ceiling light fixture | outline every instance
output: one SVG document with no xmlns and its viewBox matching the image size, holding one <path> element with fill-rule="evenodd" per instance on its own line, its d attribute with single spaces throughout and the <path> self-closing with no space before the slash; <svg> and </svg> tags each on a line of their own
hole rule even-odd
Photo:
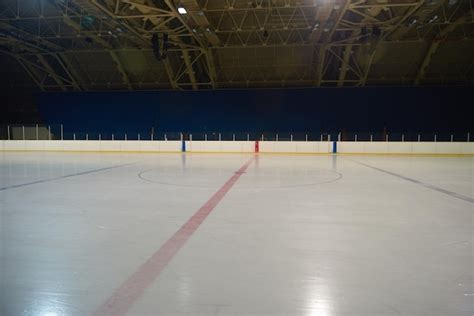
<svg viewBox="0 0 474 316">
<path fill-rule="evenodd" d="M 432 23 L 436 21 L 438 18 L 438 16 L 436 15 L 432 17 L 428 22 L 428 23 Z"/>
<path fill-rule="evenodd" d="M 187 14 L 187 10 L 181 5 L 180 4 L 177 8 L 178 13 L 182 15 L 183 15 Z"/>
<path fill-rule="evenodd" d="M 413 25 L 417 23 L 418 22 L 417 17 L 413 17 L 409 22 L 409 25 Z"/>
</svg>

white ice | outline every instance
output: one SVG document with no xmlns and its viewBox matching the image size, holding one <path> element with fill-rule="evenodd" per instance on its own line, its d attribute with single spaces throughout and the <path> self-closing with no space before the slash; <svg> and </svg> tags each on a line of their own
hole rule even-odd
<svg viewBox="0 0 474 316">
<path fill-rule="evenodd" d="M 474 157 L 466 157 L 261 155 L 257 158 L 161 273 L 130 307 L 128 315 L 312 315 L 323 316 L 346 315 L 430 315 L 445 316 L 474 315 L 473 217 L 474 213 Z M 4 153 L 0 154 L 0 315 L 90 315 L 212 196 L 252 155 L 213 154 L 119 154 L 68 153 Z"/>
</svg>

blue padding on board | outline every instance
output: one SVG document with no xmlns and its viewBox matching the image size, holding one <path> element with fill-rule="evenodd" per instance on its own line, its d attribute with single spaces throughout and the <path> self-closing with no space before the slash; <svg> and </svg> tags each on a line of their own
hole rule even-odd
<svg viewBox="0 0 474 316">
<path fill-rule="evenodd" d="M 337 153 L 337 142 L 335 141 L 333 141 L 333 148 L 332 153 Z"/>
<path fill-rule="evenodd" d="M 186 143 L 184 139 L 182 141 L 182 149 L 181 147 L 182 152 L 186 152 Z"/>
</svg>

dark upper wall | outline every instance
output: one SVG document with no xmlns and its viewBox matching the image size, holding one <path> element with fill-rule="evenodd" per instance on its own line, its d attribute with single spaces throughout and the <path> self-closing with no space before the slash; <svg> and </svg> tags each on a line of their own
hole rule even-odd
<svg viewBox="0 0 474 316">
<path fill-rule="evenodd" d="M 85 132 L 145 132 L 154 127 L 156 131 L 179 132 L 211 131 L 254 132 L 268 131 L 283 132 L 297 132 L 348 131 L 369 132 L 382 131 L 385 127 L 392 132 L 452 132 L 463 133 L 473 130 L 472 117 L 469 111 L 471 105 L 468 98 L 472 88 L 468 87 L 415 88 L 341 88 L 274 90 L 227 90 L 184 92 L 166 91 L 142 92 L 47 93 L 38 96 L 39 110 L 46 123 L 63 123 L 66 131 Z"/>
<path fill-rule="evenodd" d="M 28 124 L 39 122 L 40 118 L 37 112 L 37 108 L 34 102 L 33 94 L 39 91 L 32 80 L 17 61 L 9 55 L 0 52 L 0 70 L 1 74 L 0 79 L 0 125 L 5 124 L 15 124 L 19 123 Z"/>
</svg>

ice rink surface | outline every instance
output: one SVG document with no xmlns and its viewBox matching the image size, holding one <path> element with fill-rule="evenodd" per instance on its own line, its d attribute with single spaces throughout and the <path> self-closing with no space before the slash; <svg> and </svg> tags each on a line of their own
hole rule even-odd
<svg viewBox="0 0 474 316">
<path fill-rule="evenodd" d="M 474 315 L 473 217 L 474 213 L 474 157 L 285 155 L 189 154 L 8 153 L 0 153 L 0 315 L 9 315 L 294 315 L 332 316 L 345 315 L 406 315 L 447 316 Z"/>
</svg>

